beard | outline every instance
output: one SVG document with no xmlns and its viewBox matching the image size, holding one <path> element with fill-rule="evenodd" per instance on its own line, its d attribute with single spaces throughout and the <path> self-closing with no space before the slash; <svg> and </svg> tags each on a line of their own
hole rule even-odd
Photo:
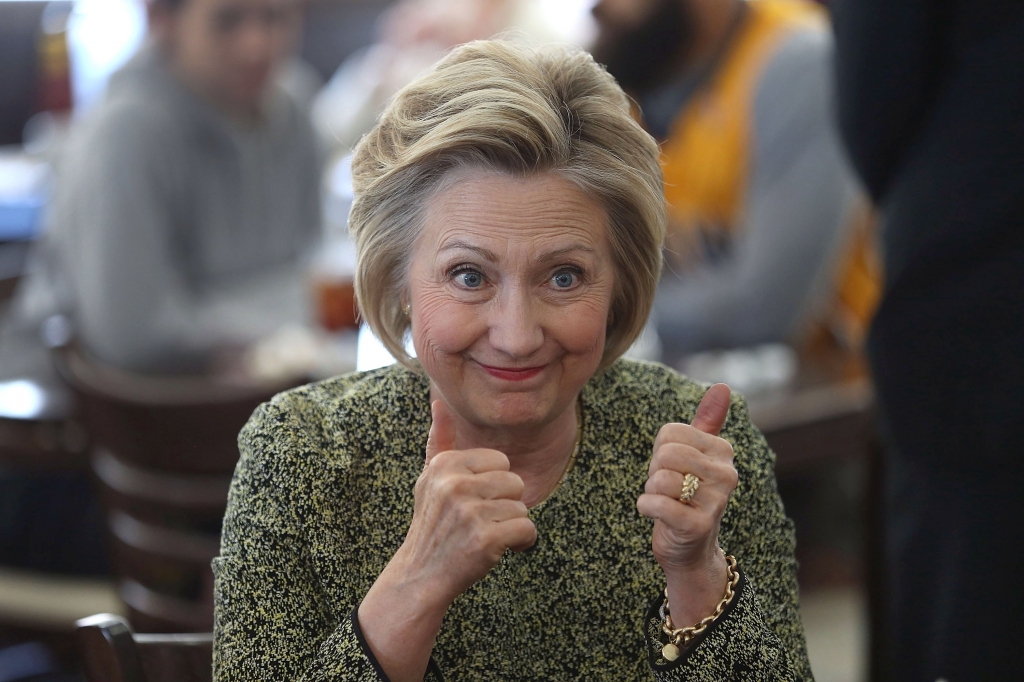
<svg viewBox="0 0 1024 682">
<path fill-rule="evenodd" d="M 594 13 L 601 29 L 592 53 L 597 62 L 603 64 L 624 90 L 636 96 L 642 95 L 663 84 L 672 77 L 676 63 L 680 55 L 686 52 L 693 39 L 694 22 L 681 0 L 658 0 L 649 17 L 636 27 L 625 29 L 607 24 L 601 17 L 600 6 L 595 8 Z"/>
</svg>

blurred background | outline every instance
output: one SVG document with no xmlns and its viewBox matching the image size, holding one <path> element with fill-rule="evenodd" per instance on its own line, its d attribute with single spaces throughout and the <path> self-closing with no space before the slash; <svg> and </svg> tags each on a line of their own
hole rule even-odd
<svg viewBox="0 0 1024 682">
<path fill-rule="evenodd" d="M 663 146 L 671 223 L 666 274 L 651 324 L 630 354 L 667 363 L 702 381 L 725 381 L 748 396 L 752 416 L 778 454 L 777 477 L 787 511 L 796 522 L 803 612 L 815 676 L 822 682 L 869 680 L 878 613 L 880 448 L 873 419 L 874 393 L 863 354 L 865 334 L 882 289 L 872 208 L 847 165 L 833 121 L 832 42 L 827 8 L 811 2 L 654 2 L 568 0 L 0 0 L 0 680 L 84 679 L 73 623 L 95 613 L 121 614 L 137 632 L 208 632 L 213 624 L 209 559 L 216 554 L 220 520 L 236 452 L 233 437 L 254 407 L 280 389 L 343 372 L 387 364 L 391 358 L 359 323 L 352 290 L 354 253 L 345 228 L 352 194 L 347 155 L 393 94 L 455 44 L 502 33 L 516 40 L 571 43 L 592 50 L 636 100 L 638 117 Z"/>
</svg>

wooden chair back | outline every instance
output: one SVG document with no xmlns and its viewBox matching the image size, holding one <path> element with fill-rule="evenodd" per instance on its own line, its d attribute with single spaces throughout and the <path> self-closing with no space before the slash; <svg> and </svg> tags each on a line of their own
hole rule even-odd
<svg viewBox="0 0 1024 682">
<path fill-rule="evenodd" d="M 212 635 L 208 633 L 160 634 L 135 634 L 124 619 L 110 614 L 98 614 L 76 622 L 80 650 L 88 682 L 212 682 Z"/>
<path fill-rule="evenodd" d="M 238 456 L 236 436 L 255 408 L 283 387 L 228 384 L 200 378 L 170 378 L 141 376 L 97 365 L 74 347 L 62 349 L 57 358 L 58 371 L 76 394 L 92 446 L 91 461 L 107 517 L 113 569 L 133 627 L 140 632 L 211 631 L 213 582 L 210 562 L 219 552 L 220 527 L 232 474 Z"/>
</svg>

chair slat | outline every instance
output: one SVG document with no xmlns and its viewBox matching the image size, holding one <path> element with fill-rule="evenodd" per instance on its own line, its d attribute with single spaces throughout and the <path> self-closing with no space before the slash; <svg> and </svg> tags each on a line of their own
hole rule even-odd
<svg viewBox="0 0 1024 682">
<path fill-rule="evenodd" d="M 88 682 L 212 682 L 212 633 L 150 634 L 135 634 L 122 618 L 109 614 L 100 614 L 77 621 L 76 626 Z"/>
</svg>

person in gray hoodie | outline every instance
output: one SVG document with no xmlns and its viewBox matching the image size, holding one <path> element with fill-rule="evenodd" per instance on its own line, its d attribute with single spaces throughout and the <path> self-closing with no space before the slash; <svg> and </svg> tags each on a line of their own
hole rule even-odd
<svg viewBox="0 0 1024 682">
<path fill-rule="evenodd" d="M 150 41 L 112 79 L 105 99 L 74 132 L 58 169 L 58 184 L 45 235 L 14 312 L 24 328 L 33 326 L 57 312 L 69 316 L 78 342 L 99 361 L 121 368 L 152 373 L 204 372 L 226 351 L 246 346 L 287 323 L 303 320 L 307 307 L 302 273 L 304 256 L 317 241 L 320 223 L 320 160 L 308 113 L 284 90 L 278 78 L 297 37 L 301 19 L 300 0 L 150 0 Z"/>
</svg>

